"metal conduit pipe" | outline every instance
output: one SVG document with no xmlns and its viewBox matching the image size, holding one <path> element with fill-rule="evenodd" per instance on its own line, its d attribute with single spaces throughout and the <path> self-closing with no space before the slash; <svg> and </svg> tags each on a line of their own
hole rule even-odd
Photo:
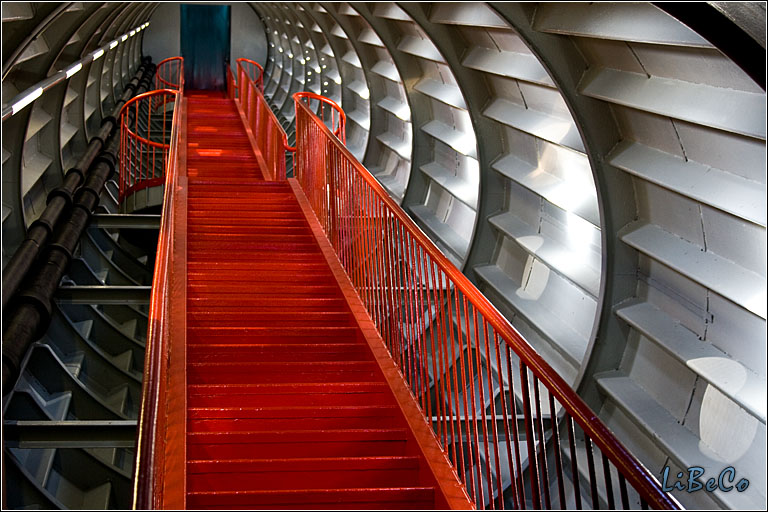
<svg viewBox="0 0 768 512">
<path fill-rule="evenodd" d="M 89 169 L 84 185 L 76 189 L 72 186 L 73 178 L 68 187 L 62 186 L 51 199 L 62 198 L 62 202 L 57 201 L 54 212 L 48 214 L 48 222 L 36 224 L 42 228 L 36 231 L 38 238 L 22 245 L 26 248 L 20 258 L 16 257 L 22 250 L 17 251 L 7 269 L 17 260 L 14 270 L 30 273 L 25 285 L 16 296 L 17 303 L 12 311 L 4 333 L 2 351 L 3 377 L 3 388 L 9 391 L 17 379 L 22 360 L 30 345 L 45 334 L 51 319 L 53 297 L 61 279 L 67 271 L 74 251 L 87 225 L 91 214 L 99 204 L 100 196 L 106 182 L 115 172 L 118 159 L 119 137 L 115 136 L 116 118 L 125 102 L 132 96 L 146 91 L 151 85 L 155 67 L 146 61 L 142 76 L 132 87 L 126 87 L 126 92 L 117 104 L 113 115 L 105 119 L 102 129 L 94 141 L 100 151 L 93 155 L 90 146 L 86 154 L 90 160 L 90 165 L 81 167 Z M 35 257 L 51 234 L 53 239 L 31 273 Z M 62 223 L 56 222 L 62 217 L 67 204 L 71 204 L 68 217 Z M 3 303 L 5 308 L 6 279 L 4 274 L 3 285 Z M 73 170 L 78 182 L 82 182 L 82 172 Z M 14 279 L 17 288 L 22 279 Z"/>
<path fill-rule="evenodd" d="M 85 180 L 85 173 L 91 166 L 104 147 L 108 137 L 113 133 L 116 126 L 116 117 L 124 104 L 134 95 L 149 89 L 155 69 L 150 57 L 145 57 L 134 78 L 127 84 L 123 95 L 116 105 L 112 114 L 104 118 L 99 133 L 92 138 L 85 152 L 76 165 L 67 172 L 61 185 L 49 194 L 46 207 L 40 217 L 32 223 L 24 239 L 9 261 L 3 272 L 2 308 L 5 309 L 31 268 L 65 211 L 71 207 L 74 195 Z"/>
</svg>

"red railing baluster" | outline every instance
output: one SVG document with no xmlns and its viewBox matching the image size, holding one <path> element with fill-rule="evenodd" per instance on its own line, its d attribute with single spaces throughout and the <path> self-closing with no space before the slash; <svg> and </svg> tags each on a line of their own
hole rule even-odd
<svg viewBox="0 0 768 512">
<path fill-rule="evenodd" d="M 553 436 L 553 441 L 555 465 L 555 473 L 557 477 L 558 491 L 560 509 L 566 509 L 564 483 L 561 458 L 561 453 L 560 436 L 554 399 L 553 395 L 549 392 L 549 401 L 550 423 Z"/>
<path fill-rule="evenodd" d="M 607 506 L 609 510 L 615 509 L 615 503 L 613 491 L 611 471 L 610 470 L 609 460 L 605 454 L 601 454 L 605 483 Z"/>
<path fill-rule="evenodd" d="M 473 464 L 474 468 L 473 479 L 476 473 L 475 501 L 478 506 L 484 509 L 484 504 L 481 468 L 479 432 L 476 414 L 476 410 L 474 377 L 475 373 L 473 368 L 472 353 L 472 344 L 473 340 L 472 331 L 472 326 L 470 322 L 469 309 L 466 295 L 462 293 L 462 301 L 465 323 L 464 323 L 466 346 L 466 367 L 467 375 L 465 380 L 463 378 L 465 395 L 469 392 L 470 400 L 471 423 L 472 441 L 470 445 L 470 449 L 474 448 L 475 453 L 471 454 L 474 458 Z M 465 410 L 465 416 L 469 416 L 469 412 Z M 460 319 L 460 311 L 456 316 Z M 469 390 L 466 387 L 468 382 Z M 461 335 L 461 330 L 459 327 L 459 332 Z M 460 352 L 463 354 L 464 350 Z"/>
<path fill-rule="evenodd" d="M 524 421 L 526 439 L 528 458 L 528 463 L 530 479 L 531 495 L 534 508 L 542 509 L 539 481 L 539 472 L 535 434 L 533 427 L 532 413 L 528 369 L 522 359 L 519 366 L 520 370 L 521 389 L 523 405 Z M 544 442 L 540 438 L 539 443 Z"/>
<path fill-rule="evenodd" d="M 571 480 L 577 506 L 581 508 L 581 488 L 575 444 L 575 426 L 582 429 L 586 438 L 605 456 L 604 471 L 610 476 L 610 462 L 617 470 L 623 506 L 628 506 L 627 481 L 644 501 L 658 508 L 679 508 L 678 502 L 662 491 L 657 480 L 625 449 L 556 372 L 544 361 L 498 311 L 440 251 L 390 197 L 383 188 L 345 148 L 345 114 L 334 102 L 312 93 L 295 93 L 297 147 L 294 159 L 296 177 L 393 358 L 426 417 L 432 424 L 437 442 L 452 461 L 478 508 L 505 508 L 501 469 L 504 442 L 511 483 L 509 498 L 513 507 L 552 507 L 549 472 L 553 470 L 561 508 L 566 505 L 560 429 L 566 429 L 571 450 Z M 530 480 L 530 502 L 526 502 L 521 449 L 527 449 Z M 520 440 L 515 382 L 519 378 L 525 441 Z M 598 498 L 593 460 L 589 467 L 590 487 L 595 507 Z M 549 401 L 549 431 L 545 431 L 542 398 Z M 610 477 L 606 476 L 607 496 L 612 496 Z M 500 394 L 500 412 L 495 401 L 496 385 Z M 269 140 L 278 140 L 264 124 Z M 286 163 L 282 148 L 277 159 Z M 244 86 L 240 87 L 241 101 L 246 95 Z"/>
<path fill-rule="evenodd" d="M 626 485 L 626 480 L 623 474 L 619 472 L 619 479 L 620 495 L 623 509 L 630 509 L 629 504 L 628 493 Z"/>
<path fill-rule="evenodd" d="M 569 441 L 569 447 L 571 459 L 572 482 L 575 500 L 576 509 L 582 510 L 580 480 L 578 470 L 578 465 L 577 454 L 575 446 L 575 432 L 573 419 L 570 415 L 566 414 L 565 418 Z"/>
<path fill-rule="evenodd" d="M 179 176 L 184 170 L 179 162 L 179 149 L 182 127 L 183 62 L 181 58 L 164 60 L 158 67 L 158 82 L 169 78 L 176 71 L 175 89 L 161 89 L 138 95 L 126 103 L 119 114 L 120 138 L 120 173 L 119 194 L 121 202 L 127 195 L 143 188 L 165 184 L 162 217 L 153 277 L 139 418 L 138 438 L 134 466 L 133 504 L 135 509 L 184 508 L 185 502 L 184 485 L 166 488 L 167 475 L 184 475 L 184 462 L 180 460 L 178 443 L 184 443 L 185 432 L 176 430 L 186 422 L 179 415 L 184 415 L 184 409 L 170 405 L 169 401 L 178 398 L 184 380 L 184 360 L 169 357 L 172 346 L 184 346 L 186 314 L 181 304 L 170 301 L 171 291 L 185 286 L 186 274 L 173 272 L 177 265 L 184 265 L 186 251 L 182 249 L 175 233 L 181 229 L 180 237 L 184 237 L 185 216 L 176 212 L 186 204 L 185 190 L 178 186 Z M 152 115 L 163 124 L 159 130 L 152 127 Z M 167 124 L 170 104 L 174 106 L 169 133 Z M 146 128 L 139 120 L 146 108 Z M 165 448 L 175 443 L 167 453 Z"/>
<path fill-rule="evenodd" d="M 459 344 L 458 348 L 461 383 L 463 412 L 467 441 L 469 445 L 467 452 L 469 461 L 465 469 L 469 471 L 472 485 L 472 496 L 476 503 L 478 503 L 478 483 L 475 478 L 474 463 L 472 450 L 474 444 L 470 438 L 472 435 L 473 430 L 470 425 L 467 395 L 468 391 L 471 393 L 471 398 L 473 406 L 474 394 L 474 388 L 470 392 L 467 388 L 472 377 L 471 370 L 465 366 L 464 349 L 461 316 L 461 310 L 459 298 L 460 292 L 458 289 L 454 289 L 454 295 L 456 310 L 456 333 Z"/>
<path fill-rule="evenodd" d="M 462 466 L 460 449 L 461 427 L 457 422 L 456 404 L 458 404 L 453 386 L 454 382 L 451 371 L 455 369 L 455 361 L 450 360 L 452 351 L 449 349 L 450 335 L 447 329 L 445 310 L 445 305 L 447 301 L 444 296 L 443 291 L 441 271 L 437 265 L 430 263 L 434 270 L 435 281 L 436 311 L 438 318 L 439 334 L 438 347 L 442 369 L 441 374 L 446 396 L 438 398 L 446 409 L 447 421 L 450 426 L 452 454 L 452 460 L 458 471 Z"/>
<path fill-rule="evenodd" d="M 552 509 L 549 488 L 548 466 L 546 458 L 546 447 L 547 445 L 543 425 L 540 391 L 539 386 L 539 382 L 535 375 L 533 375 L 534 402 L 536 415 L 535 420 L 535 427 L 538 431 L 537 436 L 539 440 L 538 450 L 541 488 L 544 499 L 545 508 Z"/>
<path fill-rule="evenodd" d="M 425 411 L 424 395 L 420 393 L 419 376 L 417 356 L 418 351 L 417 348 L 415 332 L 416 328 L 416 317 L 414 309 L 414 299 L 413 292 L 415 285 L 413 278 L 408 246 L 409 242 L 407 234 L 399 224 L 396 228 L 398 235 L 400 255 L 399 259 L 402 276 L 401 292 L 400 295 L 405 303 L 405 315 L 406 319 L 405 328 L 405 333 L 406 345 L 409 368 L 409 374 L 411 381 L 411 387 L 420 403 L 422 411 Z"/>
<path fill-rule="evenodd" d="M 453 390 L 455 405 L 455 410 L 457 429 L 457 434 L 459 442 L 459 452 L 461 464 L 459 473 L 463 481 L 466 474 L 468 465 L 464 445 L 464 437 L 469 435 L 469 430 L 465 427 L 465 431 L 462 435 L 462 426 L 461 415 L 463 414 L 466 423 L 466 397 L 463 393 L 464 401 L 464 409 L 461 408 L 458 374 L 462 371 L 456 369 L 457 361 L 461 361 L 461 334 L 459 329 L 458 334 L 458 340 L 454 340 L 454 326 L 451 301 L 452 291 L 448 283 L 447 275 L 441 270 L 441 284 L 445 282 L 446 297 L 445 324 L 449 336 L 451 357 L 451 367 L 453 371 Z M 459 355 L 456 354 L 457 342 L 458 346 Z M 469 467 L 471 473 L 471 460 L 470 458 Z M 462 367 L 464 363 L 459 363 Z"/>
<path fill-rule="evenodd" d="M 261 160 L 260 164 L 264 170 L 268 179 L 278 181 L 286 179 L 286 152 L 295 152 L 295 148 L 288 144 L 287 135 L 263 95 L 263 70 L 260 64 L 249 59 L 236 58 L 237 76 L 233 73 L 228 64 L 226 68 L 227 88 L 230 99 L 234 99 L 241 110 L 256 141 Z"/>
<path fill-rule="evenodd" d="M 155 75 L 155 89 L 165 89 L 178 90 L 183 89 L 184 78 L 183 57 L 171 57 L 158 63 Z"/>
<path fill-rule="evenodd" d="M 165 179 L 165 171 L 168 166 L 173 130 L 169 133 L 167 125 L 170 104 L 174 104 L 174 116 L 183 86 L 183 80 L 179 91 L 164 89 L 152 91 L 138 95 L 127 102 L 119 113 L 120 141 L 119 203 L 123 201 L 125 197 L 145 188 L 162 185 Z M 158 129 L 153 128 L 153 118 L 163 125 Z M 141 125 L 145 111 L 146 126 Z"/>
<path fill-rule="evenodd" d="M 522 508 L 519 499 L 519 493 L 518 482 L 516 477 L 517 473 L 513 462 L 512 451 L 512 442 L 516 443 L 517 437 L 511 438 L 509 420 L 510 414 L 512 415 L 512 420 L 515 421 L 514 394 L 511 387 L 509 393 L 512 398 L 512 402 L 511 413 L 507 414 L 506 399 L 506 393 L 504 387 L 504 377 L 501 356 L 501 348 L 499 342 L 497 333 L 494 332 L 494 346 L 496 354 L 497 374 L 500 390 L 501 402 L 500 400 L 501 409 L 504 425 L 504 439 L 507 449 L 507 460 L 510 478 L 510 486 L 512 489 L 512 502 L 514 508 Z M 503 496 L 500 498 L 503 503 Z M 517 445 L 515 449 L 517 454 Z"/>
<path fill-rule="evenodd" d="M 431 423 L 433 414 L 433 406 L 429 392 L 430 386 L 429 358 L 427 350 L 427 333 L 428 325 L 431 321 L 430 311 L 425 309 L 424 305 L 426 297 L 424 296 L 423 283 L 424 277 L 421 268 L 421 259 L 412 237 L 408 237 L 411 244 L 411 253 L 415 261 L 415 266 L 413 266 L 414 277 L 416 284 L 417 327 L 417 340 L 419 355 L 419 365 L 421 372 L 422 392 L 427 406 L 426 413 Z M 442 431 L 441 430 L 438 419 L 438 432 Z M 439 416 L 435 411 L 435 417 Z"/>
<path fill-rule="evenodd" d="M 526 499 L 521 455 L 520 454 L 519 431 L 517 421 L 517 405 L 514 382 L 514 377 L 512 371 L 513 366 L 512 364 L 511 349 L 507 344 L 506 349 L 506 356 L 508 379 L 510 389 L 510 393 L 512 432 L 512 442 L 515 448 L 516 478 L 519 502 L 519 508 L 525 508 Z"/>
<path fill-rule="evenodd" d="M 484 340 L 485 356 L 488 386 L 490 397 L 490 405 L 491 413 L 495 467 L 499 501 L 498 509 L 504 509 L 503 498 L 503 488 L 500 467 L 499 438 L 498 434 L 496 414 L 495 400 L 493 392 L 492 363 L 490 356 L 488 330 L 492 327 L 486 322 L 483 323 Z M 496 507 L 493 498 L 493 485 L 489 474 L 489 493 L 492 505 Z M 490 467 L 490 459 L 486 462 Z"/>
<path fill-rule="evenodd" d="M 589 436 L 585 435 L 585 449 L 587 458 L 591 500 L 593 510 L 599 510 L 599 499 L 597 487 L 595 466 L 594 461 L 594 457 L 592 449 L 592 443 Z"/>
</svg>

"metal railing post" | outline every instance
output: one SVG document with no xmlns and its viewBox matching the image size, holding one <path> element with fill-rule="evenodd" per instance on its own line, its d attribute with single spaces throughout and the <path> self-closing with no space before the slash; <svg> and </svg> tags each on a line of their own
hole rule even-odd
<svg viewBox="0 0 768 512">
<path fill-rule="evenodd" d="M 676 509 L 681 505 L 662 489 L 655 477 L 635 459 L 587 406 L 467 278 L 442 253 L 365 168 L 345 149 L 344 112 L 330 100 L 312 93 L 294 93 L 296 109 L 296 177 L 390 353 L 428 421 L 436 413 L 435 437 L 445 454 L 453 454 L 452 463 L 478 508 L 505 507 L 501 478 L 500 444 L 504 443 L 511 482 L 510 500 L 513 507 L 552 508 L 551 484 L 556 477 L 560 508 L 567 508 L 565 482 L 570 476 L 571 495 L 579 508 L 582 502 L 581 479 L 588 479 L 584 497 L 595 510 L 603 499 L 614 504 L 611 481 L 598 482 L 593 450 L 600 451 L 606 476 L 614 469 L 618 474 L 623 507 L 629 507 L 626 483 L 636 491 L 640 501 L 655 508 Z M 588 475 L 578 473 L 575 425 L 584 434 Z M 424 347 L 432 335 L 432 370 L 436 359 L 445 369 L 442 377 L 433 373 L 433 392 L 426 385 L 430 364 Z M 433 312 L 428 293 L 425 307 L 423 287 L 432 286 L 439 301 Z M 566 475 L 559 450 L 570 449 L 571 475 Z M 560 446 L 559 424 L 567 428 L 568 446 Z M 530 479 L 529 493 L 524 489 L 525 451 Z M 550 419 L 546 427 L 542 400 L 549 400 Z M 311 100 L 320 100 L 319 117 L 309 108 Z M 441 407 L 447 405 L 450 410 L 441 425 Z M 518 428 L 518 404 L 522 405 L 522 428 Z M 503 432 L 499 432 L 496 413 L 502 414 Z M 428 281 L 421 273 L 422 268 L 430 268 Z M 499 495 L 494 497 L 493 468 Z M 490 339 L 494 341 L 495 363 L 490 351 Z M 495 407 L 496 396 L 502 397 L 500 411 Z M 351 255 L 363 255 L 363 263 Z M 501 393 L 495 394 L 494 379 Z M 359 218 L 361 222 L 347 222 L 351 218 Z M 518 381 L 520 394 L 514 390 Z"/>
</svg>

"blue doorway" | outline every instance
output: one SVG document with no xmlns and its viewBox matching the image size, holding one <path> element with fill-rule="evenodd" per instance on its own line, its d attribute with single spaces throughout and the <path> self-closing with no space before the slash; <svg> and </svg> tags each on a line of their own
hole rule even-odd
<svg viewBox="0 0 768 512">
<path fill-rule="evenodd" d="M 230 39 L 231 9 L 229 5 L 212 5 L 180 4 L 181 34 L 180 40 L 181 54 L 184 60 L 185 87 L 189 89 L 208 90 L 225 90 L 225 62 L 229 62 L 230 54 Z"/>
</svg>

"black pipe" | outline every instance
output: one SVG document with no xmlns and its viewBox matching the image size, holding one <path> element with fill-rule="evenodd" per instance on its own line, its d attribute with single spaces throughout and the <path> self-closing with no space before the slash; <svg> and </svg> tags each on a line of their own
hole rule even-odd
<svg viewBox="0 0 768 512">
<path fill-rule="evenodd" d="M 116 105 L 113 114 L 104 118 L 98 134 L 92 138 L 85 152 L 75 166 L 68 171 L 61 186 L 49 194 L 46 207 L 40 217 L 32 223 L 24 239 L 13 255 L 3 271 L 2 298 L 2 309 L 6 308 L 10 300 L 17 291 L 65 212 L 71 207 L 73 195 L 84 181 L 86 172 L 103 149 L 108 136 L 113 132 L 116 125 L 116 117 L 122 107 L 133 95 L 141 91 L 141 84 L 149 85 L 156 68 L 151 62 L 151 58 L 147 57 L 143 61 L 132 80 L 126 87 L 123 95 Z"/>
<path fill-rule="evenodd" d="M 97 207 L 105 184 L 116 171 L 120 140 L 115 135 L 115 117 L 104 121 L 98 137 L 100 151 L 97 156 L 88 156 L 91 160 L 83 185 L 75 189 L 73 183 L 83 181 L 81 171 L 78 178 L 68 179 L 72 171 L 67 174 L 64 185 L 51 194 L 49 205 L 53 204 L 50 214 L 43 213 L 44 220 L 34 225 L 42 227 L 33 233 L 37 237 L 27 245 L 31 248 L 25 254 L 37 254 L 48 237 L 53 233 L 53 241 L 47 246 L 32 272 L 33 261 L 17 264 L 19 268 L 27 268 L 28 276 L 18 294 L 3 336 L 2 355 L 4 391 L 9 392 L 18 377 L 22 360 L 30 345 L 45 334 L 50 323 L 53 297 L 70 264 L 74 250 L 87 226 L 91 214 Z M 127 90 L 116 106 L 115 115 L 130 96 L 144 92 L 151 82 L 146 72 L 154 73 L 154 66 L 146 65 L 143 77 Z M 71 205 L 67 217 L 64 207 L 68 201 Z M 41 243 L 39 236 L 43 231 L 45 235 Z M 5 275 L 3 289 L 5 308 Z M 56 221 L 66 218 L 62 224 Z M 15 278 L 20 284 L 23 279 Z"/>
</svg>

